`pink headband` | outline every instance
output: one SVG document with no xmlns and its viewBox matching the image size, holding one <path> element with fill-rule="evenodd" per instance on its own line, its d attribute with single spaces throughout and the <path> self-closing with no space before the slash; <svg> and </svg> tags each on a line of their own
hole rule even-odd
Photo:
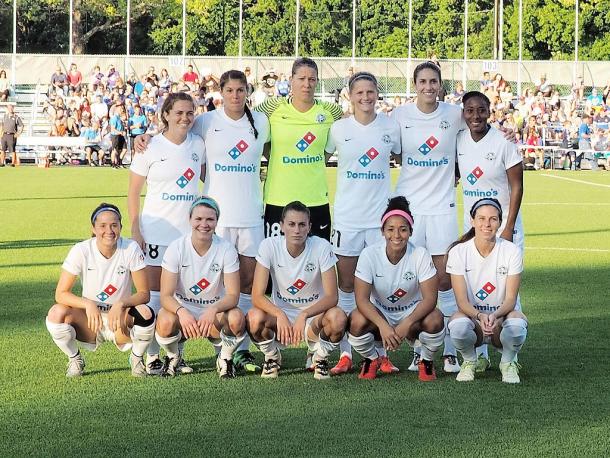
<svg viewBox="0 0 610 458">
<path fill-rule="evenodd" d="M 412 229 L 413 227 L 413 218 L 406 212 L 402 210 L 396 209 L 397 210 L 392 210 L 387 213 L 382 217 L 381 224 L 383 228 L 383 226 L 386 220 L 392 216 L 400 216 L 406 219 Z"/>
</svg>

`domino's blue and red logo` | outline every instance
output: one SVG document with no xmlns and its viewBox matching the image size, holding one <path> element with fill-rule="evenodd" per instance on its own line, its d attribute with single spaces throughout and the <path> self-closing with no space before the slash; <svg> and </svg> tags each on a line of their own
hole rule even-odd
<svg viewBox="0 0 610 458">
<path fill-rule="evenodd" d="M 249 145 L 243 140 L 240 140 L 235 147 L 232 148 L 228 153 L 231 158 L 235 160 L 243 153 L 245 152 Z"/>
<path fill-rule="evenodd" d="M 407 294 L 407 291 L 404 290 L 399 288 L 391 295 L 387 297 L 387 300 L 394 304 Z"/>
<path fill-rule="evenodd" d="M 359 162 L 363 167 L 367 167 L 379 154 L 379 152 L 373 147 L 372 146 L 365 154 L 359 158 Z"/>
<path fill-rule="evenodd" d="M 496 288 L 491 282 L 487 282 L 476 294 L 476 297 L 481 300 L 485 300 Z"/>
<path fill-rule="evenodd" d="M 421 154 L 426 155 L 429 153 L 437 146 L 439 142 L 438 141 L 434 136 L 430 136 L 418 149 Z"/>
<path fill-rule="evenodd" d="M 305 287 L 307 283 L 301 279 L 297 279 L 291 286 L 287 288 L 287 290 L 290 294 L 294 295 L 296 294 Z"/>
<path fill-rule="evenodd" d="M 190 168 L 188 168 L 183 174 L 183 175 L 179 177 L 176 183 L 180 188 L 182 188 L 186 187 L 189 183 L 195 176 L 195 175 L 194 171 Z"/>
<path fill-rule="evenodd" d="M 203 278 L 191 287 L 189 289 L 194 295 L 198 295 L 207 288 L 210 284 L 210 282 L 205 278 Z"/>
<path fill-rule="evenodd" d="M 484 174 L 481 168 L 477 166 L 467 177 L 468 182 L 472 185 L 474 185 L 478 180 Z"/>
<path fill-rule="evenodd" d="M 96 296 L 101 302 L 104 302 L 117 291 L 117 288 L 115 287 L 111 284 L 109 284 L 105 289 Z"/>
<path fill-rule="evenodd" d="M 296 147 L 302 152 L 304 152 L 313 142 L 316 138 L 314 134 L 310 132 L 307 132 L 302 139 L 297 142 Z"/>
</svg>

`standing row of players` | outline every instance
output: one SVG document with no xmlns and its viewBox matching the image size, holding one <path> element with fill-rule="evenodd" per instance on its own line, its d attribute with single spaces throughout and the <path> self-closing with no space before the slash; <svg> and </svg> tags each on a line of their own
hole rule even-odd
<svg viewBox="0 0 610 458">
<path fill-rule="evenodd" d="M 339 121 L 340 111 L 337 106 L 315 100 L 313 95 L 317 80 L 317 66 L 310 59 L 298 59 L 293 66 L 293 99 L 268 100 L 260 109 L 268 116 L 250 112 L 245 104 L 245 79 L 239 71 L 226 72 L 221 80 L 224 108 L 197 118 L 192 134 L 187 131 L 192 121 L 192 107 L 187 96 L 177 94 L 163 110 L 167 128 L 163 135 L 153 138 L 145 155 L 137 157 L 132 167 L 129 206 L 134 238 L 145 247 L 151 290 L 150 306 L 157 311 L 160 306 L 159 293 L 160 265 L 166 245 L 186 231 L 178 216 L 197 194 L 197 180 L 206 176 L 204 192 L 219 201 L 224 213 L 216 232 L 231 241 L 239 252 L 241 289 L 239 305 L 246 314 L 252 305 L 250 294 L 257 250 L 266 229 L 266 236 L 280 235 L 281 231 L 281 209 L 290 199 L 305 201 L 311 212 L 312 233 L 329 239 L 331 223 L 323 155 L 337 149 L 339 160 L 333 238 L 334 252 L 338 255 L 339 306 L 348 313 L 354 309 L 354 274 L 360 253 L 366 246 L 375 244 L 381 237 L 379 217 L 390 193 L 389 161 L 391 153 L 399 153 L 404 161 L 396 192 L 410 198 L 416 222 L 412 239 L 414 245 L 426 247 L 431 254 L 440 282 L 439 305 L 446 319 L 457 310 L 444 262 L 448 245 L 457 237 L 454 182 L 456 147 L 464 185 L 466 208 L 480 196 L 498 196 L 501 208 L 509 209 L 500 231 L 503 238 L 523 237 L 518 212 L 522 191 L 520 159 L 512 145 L 485 123 L 490 105 L 483 94 L 472 93 L 464 101 L 464 113 L 469 129 L 464 131 L 461 109 L 435 101 L 441 84 L 440 69 L 430 62 L 417 66 L 414 76 L 418 102 L 397 110 L 394 120 L 376 114 L 374 109 L 378 94 L 375 76 L 362 72 L 353 76 L 349 85 L 355 115 Z M 264 228 L 261 219 L 263 204 L 258 183 L 258 167 L 264 144 L 271 133 L 271 152 L 264 196 Z M 341 373 L 352 368 L 348 342 L 343 342 L 340 363 L 330 372 Z M 445 370 L 459 370 L 451 340 L 445 339 Z M 154 344 L 150 352 L 149 372 L 162 365 Z M 253 363 L 246 341 L 241 350 L 241 365 L 247 367 Z M 395 370 L 385 355 L 382 344 L 375 349 L 386 370 Z M 143 211 L 139 215 L 139 194 L 145 180 L 148 188 Z M 394 308 L 404 307 L 400 297 Z M 469 172 L 470 162 L 479 163 Z M 177 370 L 189 370 L 183 363 Z"/>
</svg>

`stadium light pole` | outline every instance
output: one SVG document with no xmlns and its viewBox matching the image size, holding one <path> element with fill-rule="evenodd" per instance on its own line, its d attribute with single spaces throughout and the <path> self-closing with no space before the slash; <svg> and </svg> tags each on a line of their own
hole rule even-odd
<svg viewBox="0 0 610 458">
<path fill-rule="evenodd" d="M 577 69 L 578 64 L 579 44 L 578 40 L 579 36 L 579 0 L 575 0 L 575 20 L 574 43 L 574 60 L 573 77 L 573 81 L 576 81 Z"/>
<path fill-rule="evenodd" d="M 295 20 L 296 20 L 295 41 L 295 58 L 297 58 L 299 54 L 299 28 L 300 6 L 300 0 L 296 0 L 296 16 Z"/>
<path fill-rule="evenodd" d="M 186 44 L 186 26 L 187 26 L 186 22 L 187 18 L 186 11 L 186 0 L 183 0 L 182 3 L 182 70 L 184 73 L 185 69 Z"/>
<path fill-rule="evenodd" d="M 467 54 L 467 48 L 468 40 L 467 35 L 468 27 L 468 0 L 465 0 L 464 5 L 464 36 L 463 43 L 464 51 L 463 60 L 462 79 L 462 83 L 465 90 L 467 86 L 466 81 L 466 76 Z"/>
<path fill-rule="evenodd" d="M 352 57 L 351 64 L 353 68 L 355 65 L 356 43 L 356 4 L 357 0 L 352 0 Z"/>
<path fill-rule="evenodd" d="M 11 73 L 11 83 L 14 91 L 16 83 L 16 64 L 17 42 L 17 0 L 13 0 L 13 30 L 12 57 L 11 68 L 12 66 Z"/>
<path fill-rule="evenodd" d="M 238 66 L 241 70 L 242 65 L 243 45 L 243 0 L 239 0 L 239 32 L 238 55 Z"/>
<path fill-rule="evenodd" d="M 70 60 L 72 59 L 73 49 L 73 0 L 70 0 L 69 5 L 69 54 Z"/>
<path fill-rule="evenodd" d="M 131 4 L 130 0 L 127 0 L 126 11 L 126 57 L 124 66 L 123 73 L 126 77 L 128 71 L 130 56 L 130 36 L 131 8 Z"/>
<path fill-rule="evenodd" d="M 518 94 L 520 97 L 521 93 L 522 79 L 522 49 L 523 45 L 522 36 L 523 0 L 519 0 L 518 11 L 518 65 L 517 88 Z"/>
<path fill-rule="evenodd" d="M 500 0 L 499 13 L 499 60 L 502 61 L 503 59 L 503 36 L 504 14 L 504 0 Z"/>
<path fill-rule="evenodd" d="M 409 96 L 411 92 L 411 81 L 410 77 L 412 64 L 412 0 L 409 0 L 408 7 L 409 8 L 408 13 L 408 49 L 407 72 L 407 96 Z"/>
</svg>

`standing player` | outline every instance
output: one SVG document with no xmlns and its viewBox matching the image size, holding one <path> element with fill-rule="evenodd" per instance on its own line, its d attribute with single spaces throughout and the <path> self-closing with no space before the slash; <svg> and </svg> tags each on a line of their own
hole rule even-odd
<svg viewBox="0 0 610 458">
<path fill-rule="evenodd" d="M 464 359 L 461 369 L 456 379 L 460 381 L 474 381 L 477 362 L 475 346 L 485 343 L 491 343 L 501 349 L 502 355 L 500 365 L 503 383 L 519 383 L 517 355 L 525 341 L 527 334 L 527 318 L 521 312 L 521 307 L 517 299 L 523 265 L 522 251 L 514 244 L 503 238 L 496 237 L 502 222 L 502 210 L 498 199 L 485 198 L 476 201 L 470 210 L 472 228 L 454 244 L 448 254 L 447 268 L 457 299 L 459 310 L 451 318 L 449 325 L 451 337 Z"/>
<path fill-rule="evenodd" d="M 269 141 L 269 122 L 264 114 L 250 111 L 246 104 L 247 90 L 247 80 L 245 74 L 236 70 L 230 70 L 222 75 L 219 82 L 224 105 L 218 109 L 196 117 L 192 131 L 204 139 L 206 147 L 205 183 L 204 194 L 213 197 L 224 210 L 216 228 L 216 233 L 233 244 L 239 253 L 241 291 L 239 301 L 239 306 L 245 315 L 252 307 L 251 292 L 258 248 L 264 238 L 263 217 L 263 200 L 260 181 L 260 164 L 265 143 Z M 235 356 L 236 367 L 251 371 L 259 369 L 248 350 L 250 339 L 246 336 Z"/>
<path fill-rule="evenodd" d="M 384 239 L 380 229 L 380 218 L 383 213 L 391 192 L 390 164 L 391 156 L 400 152 L 400 128 L 396 122 L 386 116 L 378 115 L 375 110 L 379 94 L 376 77 L 369 72 L 357 72 L 349 80 L 347 85 L 354 115 L 337 121 L 332 125 L 326 149 L 327 153 L 338 152 L 337 180 L 332 237 L 333 249 L 338 258 L 339 307 L 348 315 L 355 309 L 354 290 L 354 275 L 358 258 L 364 248 Z M 344 374 L 352 369 L 351 348 L 345 336 L 341 343 L 341 356 L 339 362 L 331 371 L 332 375 Z M 380 342 L 377 346 L 381 357 L 380 369 L 387 374 L 398 370 L 389 360 Z"/>
<path fill-rule="evenodd" d="M 112 204 L 102 203 L 93 212 L 90 219 L 92 227 L 93 237 L 77 244 L 72 248 L 63 264 L 55 295 L 56 304 L 52 306 L 46 319 L 46 326 L 55 343 L 69 359 L 67 373 L 68 378 L 83 375 L 85 364 L 78 348 L 77 342 L 94 352 L 103 341 L 111 341 L 122 351 L 131 350 L 129 360 L 132 375 L 138 377 L 147 376 L 142 356 L 154 335 L 154 312 L 146 305 L 149 295 L 143 253 L 136 242 L 121 237 L 121 215 L 118 208 Z M 82 284 L 82 296 L 75 295 L 72 290 L 78 276 Z M 137 291 L 132 294 L 132 281 Z"/>
<path fill-rule="evenodd" d="M 231 244 L 214 234 L 220 213 L 219 207 L 216 201 L 203 195 L 191 204 L 189 220 L 192 232 L 175 240 L 168 246 L 163 259 L 161 281 L 161 300 L 162 308 L 158 317 L 156 338 L 167 354 L 163 375 L 172 376 L 176 374 L 180 359 L 179 343 L 182 339 L 207 338 L 221 346 L 216 365 L 220 378 L 235 378 L 235 373 L 232 360 L 234 351 L 245 336 L 245 322 L 244 315 L 237 306 L 239 295 L 239 264 L 236 250 Z"/>
<path fill-rule="evenodd" d="M 290 81 L 292 92 L 292 97 L 271 98 L 256 107 L 257 111 L 263 112 L 269 118 L 271 133 L 271 147 L 267 177 L 264 190 L 265 212 L 264 216 L 266 237 L 281 236 L 280 222 L 283 206 L 292 201 L 302 201 L 311 211 L 312 234 L 330 240 L 331 227 L 329 201 L 325 165 L 326 161 L 325 148 L 331 124 L 343 116 L 342 108 L 337 104 L 319 101 L 314 98 L 315 90 L 318 80 L 318 66 L 311 58 L 299 58 L 293 63 Z"/>
<path fill-rule="evenodd" d="M 381 229 L 385 240 L 362 251 L 356 268 L 355 291 L 357 307 L 350 316 L 349 341 L 353 348 L 365 358 L 358 378 L 365 379 L 374 379 L 380 366 L 380 360 L 375 343 L 375 339 L 382 339 L 384 349 L 396 350 L 405 339 L 412 345 L 417 338 L 422 343 L 422 357 L 418 364 L 420 381 L 431 381 L 436 379 L 433 357 L 442 344 L 445 333 L 443 316 L 436 308 L 438 285 L 435 268 L 430 255 L 424 247 L 416 247 L 408 242 L 414 226 L 408 203 L 404 197 L 398 196 L 391 199 L 381 219 Z"/>
<path fill-rule="evenodd" d="M 280 224 L 284 236 L 267 238 L 260 245 L 253 285 L 252 296 L 254 306 L 247 315 L 248 331 L 255 343 L 265 355 L 262 377 L 277 378 L 281 363 L 280 349 L 291 344 L 297 345 L 304 339 L 313 353 L 314 376 L 317 380 L 330 378 L 327 357 L 337 347 L 344 334 L 347 320 L 345 313 L 337 306 L 337 288 L 335 268 L 336 258 L 329 243 L 320 237 L 308 236 L 311 229 L 311 221 L 308 208 L 300 202 L 291 202 L 284 208 Z M 270 300 L 265 293 L 270 275 L 273 281 L 273 290 Z"/>
<path fill-rule="evenodd" d="M 149 144 L 147 153 L 136 155 L 131 165 L 128 198 L 128 207 L 132 228 L 132 236 L 144 250 L 151 295 L 149 306 L 158 314 L 160 307 L 159 293 L 160 287 L 161 264 L 166 248 L 172 241 L 189 232 L 188 216 L 191 203 L 198 198 L 198 184 L 205 159 L 205 147 L 202 139 L 189 133 L 194 117 L 194 104 L 192 98 L 187 93 L 172 93 L 164 101 L 161 111 L 161 118 L 165 126 L 162 135 L 155 136 Z M 148 350 L 147 369 L 150 374 L 160 374 L 163 366 L 159 356 L 159 346 L 154 340 Z M 143 208 L 140 214 L 140 194 L 145 182 L 147 186 L 147 190 Z M 193 372 L 190 368 L 181 362 L 177 369 L 181 372 Z"/>
</svg>

